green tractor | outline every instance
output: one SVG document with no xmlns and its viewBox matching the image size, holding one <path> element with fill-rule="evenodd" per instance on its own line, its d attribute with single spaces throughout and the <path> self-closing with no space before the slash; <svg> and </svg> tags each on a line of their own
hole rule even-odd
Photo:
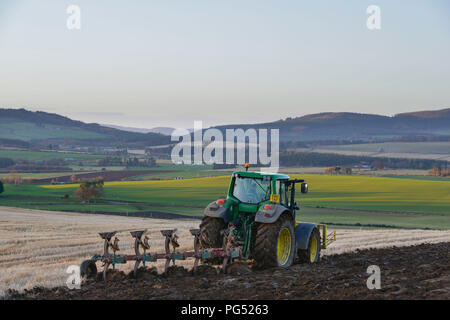
<svg viewBox="0 0 450 320">
<path fill-rule="evenodd" d="M 205 208 L 204 216 L 200 225 L 200 245 L 202 249 L 223 247 L 224 239 L 230 239 L 231 245 L 242 247 L 242 259 L 252 259 L 259 267 L 279 267 L 286 268 L 292 265 L 295 261 L 313 263 L 319 261 L 321 249 L 326 249 L 327 245 L 335 240 L 335 233 L 327 235 L 326 225 L 296 222 L 296 211 L 300 209 L 295 201 L 296 184 L 300 184 L 301 193 L 308 193 L 308 186 L 304 180 L 292 179 L 287 175 L 281 174 L 241 171 L 233 172 L 227 196 L 211 203 Z"/>
<path fill-rule="evenodd" d="M 210 203 L 207 207 L 199 229 L 190 229 L 191 233 L 194 237 L 194 250 L 182 252 L 177 251 L 179 245 L 176 230 L 161 230 L 161 234 L 165 237 L 165 253 L 151 252 L 147 237 L 148 229 L 130 231 L 134 241 L 134 254 L 118 254 L 119 248 L 116 234 L 124 231 L 103 232 L 98 235 L 104 240 L 103 254 L 96 254 L 89 259 L 82 262 L 80 268 L 81 276 L 97 276 L 96 262 L 101 261 L 103 265 L 103 277 L 106 282 L 109 267 L 134 261 L 134 276 L 136 277 L 139 266 L 165 259 L 164 273 L 167 274 L 170 266 L 178 260 L 195 259 L 193 270 L 194 275 L 200 263 L 222 264 L 222 271 L 227 273 L 227 264 L 235 259 L 244 260 L 253 260 L 259 268 L 278 267 L 287 268 L 297 261 L 312 263 L 319 261 L 321 249 L 326 249 L 329 244 L 337 239 L 335 233 L 327 235 L 327 225 L 296 222 L 296 211 L 300 209 L 295 201 L 296 184 L 300 184 L 302 193 L 308 193 L 308 187 L 304 180 L 292 179 L 283 174 L 238 171 L 233 173 L 230 184 L 227 197 Z"/>
</svg>

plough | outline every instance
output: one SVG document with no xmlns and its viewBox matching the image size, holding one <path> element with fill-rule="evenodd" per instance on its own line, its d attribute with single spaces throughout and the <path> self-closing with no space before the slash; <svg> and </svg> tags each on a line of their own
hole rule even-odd
<svg viewBox="0 0 450 320">
<path fill-rule="evenodd" d="M 116 264 L 125 264 L 134 260 L 134 275 L 136 278 L 139 267 L 141 264 L 145 267 L 146 263 L 153 262 L 160 260 L 165 260 L 164 274 L 167 274 L 170 264 L 175 265 L 177 260 L 185 260 L 192 257 L 194 261 L 193 273 L 195 274 L 200 263 L 205 264 L 208 259 L 219 258 L 223 259 L 222 266 L 222 270 L 225 274 L 227 264 L 233 262 L 233 260 L 242 258 L 242 246 L 233 246 L 230 240 L 230 234 L 224 230 L 223 234 L 224 239 L 222 248 L 201 248 L 200 243 L 200 237 L 203 232 L 199 229 L 191 229 L 190 232 L 194 237 L 194 251 L 177 252 L 179 245 L 176 229 L 172 230 L 161 230 L 161 234 L 165 237 L 165 253 L 153 253 L 149 252 L 151 247 L 148 241 L 147 230 L 139 230 L 129 232 L 134 239 L 134 254 L 116 254 L 120 249 L 118 244 L 120 240 L 116 236 L 113 241 L 113 238 L 119 231 L 99 233 L 100 237 L 104 240 L 104 246 L 103 255 L 96 254 L 91 259 L 83 261 L 80 267 L 82 276 L 91 277 L 97 274 L 96 262 L 100 260 L 103 264 L 103 278 L 105 282 L 107 273 L 110 266 L 115 269 Z"/>
</svg>

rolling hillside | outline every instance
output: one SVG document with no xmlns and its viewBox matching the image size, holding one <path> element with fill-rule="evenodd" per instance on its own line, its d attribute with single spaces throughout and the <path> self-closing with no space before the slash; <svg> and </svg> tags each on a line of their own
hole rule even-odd
<svg viewBox="0 0 450 320">
<path fill-rule="evenodd" d="M 79 121 L 75 121 L 63 116 L 38 111 L 34 112 L 23 109 L 0 109 L 0 141 L 6 141 L 10 144 L 30 143 L 45 145 L 51 143 L 61 143 L 75 145 L 91 146 L 95 145 L 108 146 L 118 146 L 122 145 L 131 146 L 146 146 L 167 144 L 170 138 L 161 134 L 151 133 L 141 133 L 125 131 L 106 127 L 93 123 L 89 124 Z"/>
<path fill-rule="evenodd" d="M 269 123 L 255 124 L 250 125 L 246 124 L 229 126 L 221 126 L 217 128 L 223 130 L 229 128 L 235 127 L 246 128 L 276 128 L 280 129 L 280 137 L 281 141 L 307 141 L 330 140 L 355 140 L 372 141 L 375 139 L 391 139 L 396 137 L 421 136 L 434 137 L 450 135 L 450 108 L 434 111 L 427 111 L 399 114 L 392 117 L 372 114 L 346 113 L 321 113 L 308 115 L 301 117 L 287 119 Z"/>
<path fill-rule="evenodd" d="M 102 124 L 103 126 L 120 130 L 134 132 L 144 133 L 148 133 L 152 132 L 153 133 L 157 133 L 170 136 L 175 129 L 176 128 L 166 127 L 157 127 L 148 129 L 142 128 L 128 127 L 113 125 L 106 124 Z"/>
<path fill-rule="evenodd" d="M 296 142 L 311 141 L 349 140 L 367 142 L 390 140 L 400 137 L 421 137 L 437 139 L 441 138 L 448 139 L 450 135 L 450 108 L 434 111 L 425 111 L 399 114 L 392 117 L 372 114 L 346 113 L 325 113 L 313 114 L 295 118 L 289 118 L 268 123 L 252 124 L 233 124 L 215 127 L 225 132 L 227 128 L 255 128 L 280 129 L 280 138 L 282 142 L 292 141 Z M 75 121 L 63 116 L 38 111 L 33 112 L 22 109 L 0 109 L 0 144 L 12 144 L 16 146 L 34 144 L 46 145 L 52 143 L 61 143 L 73 145 L 94 146 L 116 146 L 139 147 L 170 144 L 170 136 L 165 135 L 171 128 L 139 129 L 105 125 Z"/>
</svg>

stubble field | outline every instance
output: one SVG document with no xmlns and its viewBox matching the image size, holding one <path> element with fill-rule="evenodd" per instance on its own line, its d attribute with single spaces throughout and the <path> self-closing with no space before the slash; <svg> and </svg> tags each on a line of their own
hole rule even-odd
<svg viewBox="0 0 450 320">
<path fill-rule="evenodd" d="M 170 220 L 88 214 L 53 212 L 32 210 L 4 207 L 0 207 L 0 295 L 4 295 L 9 288 L 20 291 L 38 286 L 47 287 L 53 287 L 64 286 L 67 278 L 66 269 L 71 265 L 79 265 L 81 261 L 91 257 L 94 253 L 101 253 L 103 244 L 97 232 L 122 230 L 119 234 L 121 253 L 132 252 L 132 242 L 128 230 L 137 230 L 148 229 L 150 233 L 150 243 L 152 247 L 151 252 L 163 252 L 163 238 L 159 231 L 163 229 L 173 229 L 177 227 L 182 251 L 192 249 L 193 241 L 188 229 L 198 227 L 199 220 Z M 338 240 L 321 254 L 328 255 L 352 252 L 358 249 L 408 246 L 424 243 L 450 242 L 450 235 L 448 231 L 432 230 L 395 230 L 377 229 L 373 230 L 343 229 L 337 229 Z M 191 269 L 192 261 L 187 261 L 179 264 Z M 131 265 L 119 266 L 121 270 L 130 271 Z M 156 265 L 160 272 L 164 262 Z"/>
</svg>

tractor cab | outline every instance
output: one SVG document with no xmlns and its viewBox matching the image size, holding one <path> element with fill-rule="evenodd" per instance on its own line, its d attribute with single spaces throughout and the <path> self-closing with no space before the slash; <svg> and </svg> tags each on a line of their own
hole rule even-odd
<svg viewBox="0 0 450 320">
<path fill-rule="evenodd" d="M 304 180 L 290 180 L 289 176 L 281 174 L 241 171 L 236 171 L 232 175 L 227 196 L 227 200 L 231 201 L 234 205 L 234 217 L 238 212 L 255 213 L 270 209 L 276 204 L 282 206 L 286 210 L 290 211 L 291 215 L 295 220 L 295 213 L 299 208 L 295 200 L 295 187 L 296 183 L 301 183 L 301 193 L 307 193 L 308 188 Z"/>
</svg>

